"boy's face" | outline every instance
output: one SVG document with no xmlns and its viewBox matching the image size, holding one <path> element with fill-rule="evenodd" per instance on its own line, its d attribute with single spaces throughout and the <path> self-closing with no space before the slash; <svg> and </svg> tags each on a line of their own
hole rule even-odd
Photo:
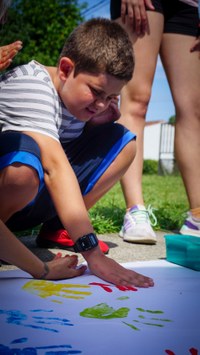
<svg viewBox="0 0 200 355">
<path fill-rule="evenodd" d="M 124 86 L 125 82 L 107 74 L 99 74 L 81 73 L 74 77 L 74 67 L 64 78 L 62 74 L 60 77 L 60 84 L 58 88 L 58 92 L 64 104 L 70 112 L 73 115 L 80 120 L 86 122 L 90 120 L 95 116 L 106 110 L 114 98 L 119 95 L 121 90 Z"/>
</svg>

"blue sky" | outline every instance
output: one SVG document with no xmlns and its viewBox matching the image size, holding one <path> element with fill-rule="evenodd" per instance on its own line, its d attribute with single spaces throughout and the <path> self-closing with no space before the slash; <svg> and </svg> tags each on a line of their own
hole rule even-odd
<svg viewBox="0 0 200 355">
<path fill-rule="evenodd" d="M 173 103 L 170 91 L 165 74 L 160 59 L 158 61 L 152 89 L 152 94 L 147 114 L 147 121 L 163 120 L 167 121 L 171 116 L 175 114 L 174 106 Z M 110 0 L 78 0 L 79 4 L 86 2 L 88 3 L 88 9 L 86 15 L 85 13 L 85 18 L 88 19 L 92 17 L 110 17 L 110 13 L 109 8 Z M 95 9 L 95 5 L 99 3 L 99 4 Z"/>
</svg>

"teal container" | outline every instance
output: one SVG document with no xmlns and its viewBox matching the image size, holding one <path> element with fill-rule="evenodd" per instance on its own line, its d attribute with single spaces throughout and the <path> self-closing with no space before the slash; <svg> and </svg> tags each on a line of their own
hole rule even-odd
<svg viewBox="0 0 200 355">
<path fill-rule="evenodd" d="M 166 235 L 164 236 L 166 245 L 166 257 L 167 261 L 198 271 L 200 271 L 200 238 L 198 237 L 186 235 L 181 235 L 177 234 L 179 235 Z"/>
</svg>

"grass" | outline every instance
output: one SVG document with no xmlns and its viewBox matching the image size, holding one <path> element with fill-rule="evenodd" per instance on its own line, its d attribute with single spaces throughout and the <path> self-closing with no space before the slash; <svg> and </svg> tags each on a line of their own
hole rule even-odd
<svg viewBox="0 0 200 355">
<path fill-rule="evenodd" d="M 188 210 L 188 203 L 181 177 L 179 176 L 169 176 L 147 175 L 143 174 L 143 193 L 146 206 L 149 204 L 155 209 L 154 213 L 155 213 L 157 220 L 156 230 L 166 230 L 171 231 L 178 230 L 181 226 L 184 220 L 184 212 Z M 89 211 L 90 219 L 97 234 L 115 233 L 119 232 L 122 224 L 125 211 L 125 203 L 119 182 Z M 18 235 L 34 234 L 38 234 L 40 227 L 40 225 L 32 230 L 16 233 Z"/>
<path fill-rule="evenodd" d="M 181 177 L 179 176 L 169 176 L 147 175 L 143 175 L 143 193 L 146 206 L 149 204 L 155 209 L 154 212 L 157 218 L 157 225 L 155 229 L 160 230 L 167 230 L 169 231 L 178 230 L 181 226 L 184 220 L 184 214 L 188 209 L 188 203 Z M 119 182 L 90 210 L 89 214 L 96 233 L 101 234 L 118 232 L 120 230 L 123 220 L 125 209 L 125 203 Z"/>
</svg>

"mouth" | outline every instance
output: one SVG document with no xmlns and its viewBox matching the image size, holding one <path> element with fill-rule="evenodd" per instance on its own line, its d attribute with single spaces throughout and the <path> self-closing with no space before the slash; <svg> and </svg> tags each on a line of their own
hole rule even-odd
<svg viewBox="0 0 200 355">
<path fill-rule="evenodd" d="M 86 109 L 89 114 L 93 116 L 96 115 L 97 115 L 97 111 L 90 109 L 92 108 L 87 107 Z"/>
</svg>

